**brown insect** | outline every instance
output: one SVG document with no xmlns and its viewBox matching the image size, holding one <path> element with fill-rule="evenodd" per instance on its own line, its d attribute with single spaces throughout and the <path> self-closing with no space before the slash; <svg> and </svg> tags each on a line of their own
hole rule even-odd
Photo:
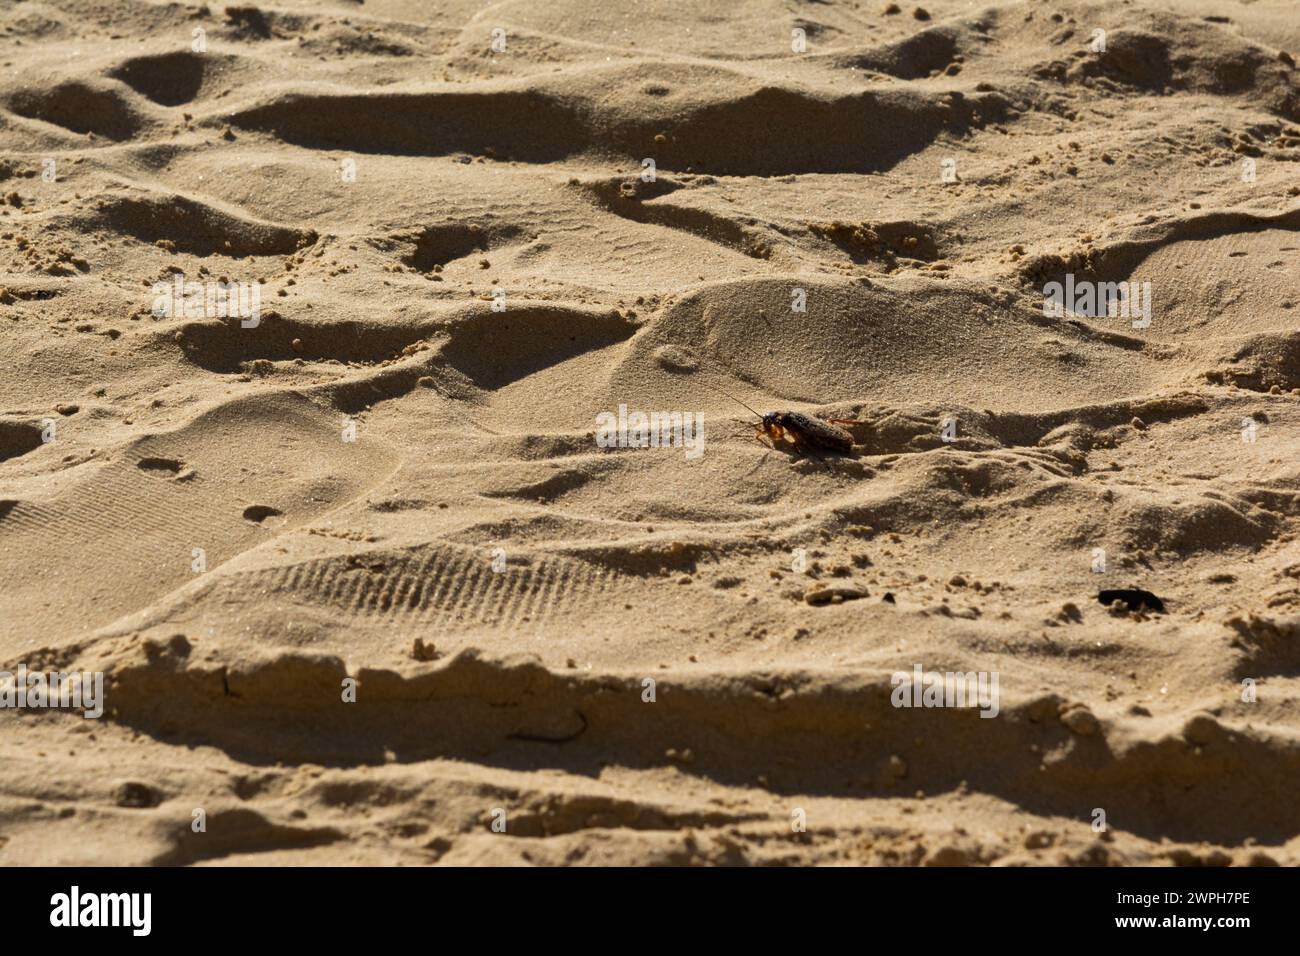
<svg viewBox="0 0 1300 956">
<path fill-rule="evenodd" d="M 854 438 L 839 425 L 853 423 L 847 420 L 823 419 L 797 411 L 777 411 L 760 415 L 761 425 L 756 432 L 756 437 L 765 433 L 773 442 L 784 440 L 801 449 L 816 449 L 837 454 L 851 454 Z"/>
<path fill-rule="evenodd" d="M 761 436 L 766 434 L 775 449 L 775 442 L 784 441 L 799 449 L 816 453 L 820 451 L 846 455 L 852 453 L 853 436 L 839 425 L 856 424 L 854 420 L 822 419 L 799 411 L 779 411 L 760 413 L 742 401 L 727 393 L 721 392 L 760 418 L 755 435 L 761 442 Z"/>
</svg>

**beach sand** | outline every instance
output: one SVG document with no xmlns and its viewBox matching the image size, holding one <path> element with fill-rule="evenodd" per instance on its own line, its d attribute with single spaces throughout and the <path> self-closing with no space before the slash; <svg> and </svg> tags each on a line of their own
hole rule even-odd
<svg viewBox="0 0 1300 956">
<path fill-rule="evenodd" d="M 44 0 L 0 9 L 0 670 L 103 673 L 103 716 L 29 705 L 0 712 L 0 864 L 407 864 L 1294 865 L 1300 855 L 1300 77 L 1300 19 L 1291 0 L 1157 2 L 656 2 L 297 2 L 231 7 L 122 0 Z M 849 456 L 758 441 L 749 407 L 849 420 Z M 597 423 L 620 410 L 703 419 L 669 447 L 607 447 Z M 1123 282 L 1131 314 L 1053 313 L 1045 289 Z M 916 670 L 998 693 L 979 701 L 911 696 Z"/>
</svg>

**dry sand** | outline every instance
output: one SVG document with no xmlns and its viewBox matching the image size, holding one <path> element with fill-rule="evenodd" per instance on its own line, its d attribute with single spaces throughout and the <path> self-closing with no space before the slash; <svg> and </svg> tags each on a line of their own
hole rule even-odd
<svg viewBox="0 0 1300 956">
<path fill-rule="evenodd" d="M 0 287 L 0 665 L 106 674 L 105 716 L 30 708 L 1 713 L 0 863 L 1293 864 L 1300 860 L 1300 441 L 1300 73 L 1300 19 L 1291 0 L 1079 2 L 908 3 L 740 2 L 296 2 L 240 8 L 118 0 L 51 0 L 0 5 Z M 822 458 L 754 441 L 752 417 L 719 388 L 755 407 L 853 419 L 854 456 Z M 596 415 L 619 408 L 703 413 L 705 450 L 598 448 Z M 1151 283 L 1151 322 L 1044 314 L 1045 283 L 1075 280 Z M 999 676 L 1000 709 L 893 707 L 893 674 L 926 670 Z M 202 313 L 154 316 L 155 283 L 263 283 L 259 325 Z M 1101 588 L 1146 588 L 1166 612 L 1102 606 Z"/>
</svg>

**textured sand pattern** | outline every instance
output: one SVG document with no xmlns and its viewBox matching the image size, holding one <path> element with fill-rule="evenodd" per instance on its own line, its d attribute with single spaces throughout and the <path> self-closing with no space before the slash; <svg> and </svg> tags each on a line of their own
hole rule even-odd
<svg viewBox="0 0 1300 956">
<path fill-rule="evenodd" d="M 0 670 L 104 672 L 106 714 L 1 708 L 0 862 L 124 864 L 1270 864 L 1300 859 L 1300 72 L 1300 23 L 1289 0 L 815 2 L 294 0 L 230 7 L 120 0 L 39 0 L 0 7 Z M 703 450 L 601 447 L 597 417 L 620 409 L 703 415 Z M 855 452 L 833 457 L 760 444 L 743 405 L 847 420 Z M 996 717 L 972 707 L 898 707 L 892 676 L 923 672 L 998 675 Z M 1151 290 L 1135 315 L 1050 314 L 1044 290 L 1068 282 Z M 215 309 L 215 286 L 258 297 L 256 317 Z M 209 298 L 159 310 L 179 282 Z"/>
</svg>

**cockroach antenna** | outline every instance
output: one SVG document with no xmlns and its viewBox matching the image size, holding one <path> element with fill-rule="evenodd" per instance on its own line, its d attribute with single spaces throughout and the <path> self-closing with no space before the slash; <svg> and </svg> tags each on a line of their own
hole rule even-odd
<svg viewBox="0 0 1300 956">
<path fill-rule="evenodd" d="M 700 384 L 704 384 L 707 387 L 721 394 L 744 407 L 757 417 L 761 422 L 764 416 L 746 403 L 722 389 L 701 380 Z"/>
</svg>

